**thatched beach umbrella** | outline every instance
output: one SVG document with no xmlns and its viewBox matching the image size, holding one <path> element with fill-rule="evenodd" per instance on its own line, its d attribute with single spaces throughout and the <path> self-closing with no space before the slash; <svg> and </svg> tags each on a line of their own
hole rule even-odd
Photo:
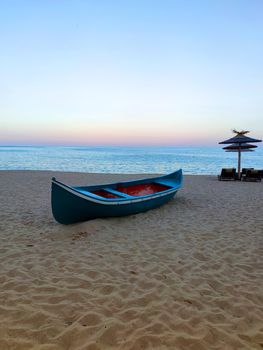
<svg viewBox="0 0 263 350">
<path fill-rule="evenodd" d="M 227 151 L 233 150 L 231 151 L 238 151 L 239 147 L 242 151 L 249 150 L 252 148 L 257 148 L 257 146 L 255 145 L 243 143 L 239 144 L 241 145 L 233 144 L 230 145 L 222 148 Z"/>
<path fill-rule="evenodd" d="M 242 151 L 241 149 L 241 153 L 246 152 L 254 152 L 254 150 L 247 149 L 243 149 Z M 239 150 L 237 149 L 234 149 L 230 150 L 224 150 L 227 152 L 239 152 Z"/>
<path fill-rule="evenodd" d="M 241 152 L 250 151 L 252 151 L 251 148 L 256 148 L 257 146 L 249 144 L 249 142 L 253 142 L 253 143 L 257 142 L 261 142 L 262 140 L 251 138 L 245 135 L 250 132 L 248 131 L 241 131 L 233 130 L 233 132 L 237 135 L 227 140 L 218 143 L 221 144 L 230 144 L 232 145 L 222 148 L 227 151 L 238 152 L 238 177 L 240 180 L 241 168 Z"/>
</svg>

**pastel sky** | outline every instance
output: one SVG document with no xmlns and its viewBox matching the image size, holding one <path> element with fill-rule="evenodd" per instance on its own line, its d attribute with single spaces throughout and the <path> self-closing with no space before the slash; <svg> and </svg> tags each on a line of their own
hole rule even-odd
<svg viewBox="0 0 263 350">
<path fill-rule="evenodd" d="M 74 145 L 137 144 L 176 145 L 215 144 L 223 139 L 231 137 L 231 128 L 251 130 L 251 136 L 263 138 L 263 0 L 257 0 L 87 0 L 31 0 L 0 0 L 0 145 L 29 145 L 41 144 Z"/>
</svg>

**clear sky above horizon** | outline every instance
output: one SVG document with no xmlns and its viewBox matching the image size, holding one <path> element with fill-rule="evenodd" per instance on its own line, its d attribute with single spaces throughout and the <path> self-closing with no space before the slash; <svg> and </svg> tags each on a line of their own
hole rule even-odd
<svg viewBox="0 0 263 350">
<path fill-rule="evenodd" d="M 230 130 L 234 128 L 251 130 L 251 137 L 263 138 L 263 1 L 259 0 L 180 0 L 136 0 L 122 1 L 106 0 L 94 1 L 74 0 L 0 1 L 0 145 L 18 144 L 27 145 L 105 145 L 132 144 L 163 145 L 211 145 L 231 136 Z"/>
</svg>

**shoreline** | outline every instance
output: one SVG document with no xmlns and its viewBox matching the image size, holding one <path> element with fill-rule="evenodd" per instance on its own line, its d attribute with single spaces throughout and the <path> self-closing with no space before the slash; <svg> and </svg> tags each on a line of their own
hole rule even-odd
<svg viewBox="0 0 263 350">
<path fill-rule="evenodd" d="M 23 170 L 0 170 L 0 236 L 1 240 L 0 257 L 0 347 L 4 349 L 33 350 L 91 349 L 95 350 L 118 349 L 169 349 L 173 350 L 192 349 L 263 349 L 263 273 L 262 258 L 263 232 L 262 183 L 220 182 L 215 175 L 185 175 L 183 187 L 172 201 L 162 207 L 140 214 L 119 218 L 98 219 L 68 226 L 57 224 L 50 213 L 50 194 L 51 176 L 57 176 L 66 183 L 91 184 L 111 182 L 145 176 L 153 174 L 96 174 Z"/>
<path fill-rule="evenodd" d="M 37 172 L 42 173 L 40 172 L 47 173 L 59 173 L 78 174 L 97 175 L 119 175 L 125 175 L 123 176 L 130 175 L 141 175 L 139 176 L 155 175 L 159 176 L 160 175 L 164 175 L 167 173 L 120 173 L 100 172 L 102 173 L 96 172 L 91 172 L 71 171 L 67 171 L 47 170 L 42 170 L 22 169 L 0 169 L 0 172 Z M 184 176 L 218 176 L 215 174 L 196 174 L 184 173 Z M 178 169 L 174 169 L 174 171 L 179 170 L 179 167 Z"/>
</svg>

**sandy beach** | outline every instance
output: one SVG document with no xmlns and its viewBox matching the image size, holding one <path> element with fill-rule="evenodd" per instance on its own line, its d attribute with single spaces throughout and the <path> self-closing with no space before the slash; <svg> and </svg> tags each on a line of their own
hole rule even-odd
<svg viewBox="0 0 263 350">
<path fill-rule="evenodd" d="M 160 349 L 182 350 L 235 349 L 263 349 L 263 183 L 218 182 L 215 176 L 185 176 L 183 188 L 171 202 L 161 208 L 129 217 L 102 219 L 66 226 L 56 223 L 52 216 L 50 206 L 50 180 L 53 175 L 69 184 L 94 184 L 143 177 L 139 175 L 122 175 L 65 173 L 42 171 L 0 171 L 0 186 L 0 349 L 7 350 L 89 350 L 120 349 L 125 350 Z"/>
</svg>

